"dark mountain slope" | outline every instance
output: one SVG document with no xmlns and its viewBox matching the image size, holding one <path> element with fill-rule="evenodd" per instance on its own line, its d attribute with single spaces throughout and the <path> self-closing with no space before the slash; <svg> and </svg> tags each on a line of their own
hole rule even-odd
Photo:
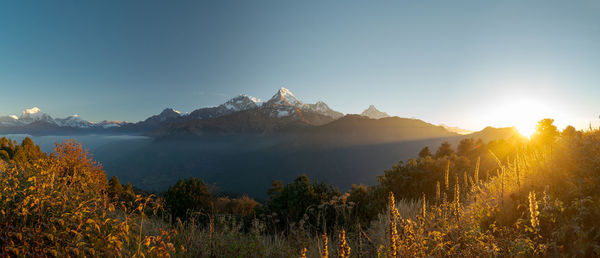
<svg viewBox="0 0 600 258">
<path fill-rule="evenodd" d="M 411 119 L 396 117 L 392 117 L 377 119 L 372 119 L 364 116 L 356 115 L 346 115 L 346 116 L 327 124 L 310 128 L 302 132 L 297 133 L 297 138 L 291 141 L 292 146 L 303 147 L 309 146 L 334 147 L 383 144 L 406 141 L 410 141 L 458 136 L 458 134 L 450 132 L 442 127 L 433 125 L 416 119 Z"/>
<path fill-rule="evenodd" d="M 296 113 L 294 115 L 278 116 L 277 111 L 270 108 L 260 108 L 242 111 L 219 117 L 199 120 L 197 119 L 187 121 L 171 123 L 151 133 L 150 135 L 159 139 L 168 139 L 173 138 L 178 139 L 211 135 L 246 134 L 257 134 L 296 131 L 311 127 L 315 125 L 331 122 L 332 118 L 318 113 L 302 111 L 298 109 L 291 110 Z"/>
</svg>

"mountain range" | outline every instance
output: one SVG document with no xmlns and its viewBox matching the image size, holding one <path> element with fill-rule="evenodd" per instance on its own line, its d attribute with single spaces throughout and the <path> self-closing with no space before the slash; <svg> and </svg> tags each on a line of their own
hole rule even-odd
<svg viewBox="0 0 600 258">
<path fill-rule="evenodd" d="M 236 131 L 271 132 L 289 128 L 323 125 L 344 117 L 343 113 L 333 110 L 324 101 L 319 101 L 313 104 L 301 102 L 289 89 L 281 88 L 266 102 L 248 95 L 240 95 L 218 106 L 200 108 L 186 114 L 171 108 L 166 108 L 160 113 L 139 122 L 110 121 L 92 122 L 85 120 L 77 115 L 73 115 L 65 118 L 53 118 L 36 107 L 25 110 L 19 117 L 14 115 L 0 116 L 0 133 L 25 133 L 42 135 L 61 134 L 112 133 L 142 134 L 161 135 L 170 129 L 179 130 L 187 126 L 192 127 L 189 131 L 197 131 L 192 128 L 206 128 L 207 130 L 227 132 Z M 386 113 L 379 111 L 372 105 L 360 115 L 375 119 L 390 117 Z M 222 118 L 230 115 L 234 115 L 227 118 Z"/>
</svg>

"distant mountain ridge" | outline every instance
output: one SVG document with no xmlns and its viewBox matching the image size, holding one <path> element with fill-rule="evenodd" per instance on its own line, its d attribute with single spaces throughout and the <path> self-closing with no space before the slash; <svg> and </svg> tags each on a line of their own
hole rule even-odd
<svg viewBox="0 0 600 258">
<path fill-rule="evenodd" d="M 266 103 L 260 99 L 244 94 L 235 97 L 218 106 L 200 108 L 186 114 L 171 108 L 166 108 L 160 113 L 135 123 L 116 121 L 103 121 L 96 123 L 85 120 L 77 115 L 73 115 L 65 118 L 53 118 L 36 107 L 25 110 L 20 117 L 12 116 L 0 116 L 0 133 L 34 133 L 42 134 L 49 133 L 53 134 L 90 133 L 124 133 L 145 134 L 159 129 L 173 123 L 182 123 L 199 120 L 210 120 L 238 113 L 234 118 L 242 119 L 245 114 L 257 121 L 249 121 L 247 128 L 262 129 L 263 131 L 278 130 L 278 128 L 287 127 L 288 121 L 292 124 L 297 122 L 301 124 L 323 124 L 341 118 L 344 114 L 330 108 L 326 103 L 319 101 L 314 104 L 305 104 L 288 89 L 280 88 Z M 220 123 L 223 128 L 232 126 L 225 126 L 225 124 L 235 124 L 235 121 L 226 122 L 224 121 Z M 283 120 L 276 122 L 266 120 L 276 120 L 277 118 Z M 37 122 L 35 127 L 27 125 Z M 49 129 L 45 133 L 44 128 Z M 213 121 L 206 124 L 216 123 Z"/>
<path fill-rule="evenodd" d="M 0 117 L 0 134 L 21 133 L 43 135 L 103 134 L 142 134 L 160 138 L 200 136 L 217 134 L 222 135 L 246 133 L 254 134 L 293 133 L 300 135 L 296 143 L 300 142 L 304 145 L 311 144 L 322 144 L 347 145 L 352 143 L 369 144 L 383 142 L 442 137 L 451 136 L 457 133 L 464 134 L 444 125 L 437 126 L 415 119 L 392 117 L 371 105 L 359 115 L 345 115 L 330 108 L 325 102 L 305 103 L 297 97 L 287 88 L 281 88 L 265 102 L 258 98 L 243 94 L 235 97 L 217 106 L 200 108 L 186 114 L 172 108 L 166 108 L 156 115 L 135 123 L 120 121 L 89 122 L 76 114 L 65 118 L 53 118 L 37 107 L 25 110 L 19 117 L 12 115 Z M 494 135 L 510 135 L 512 130 L 484 132 L 479 134 L 485 138 L 494 138 Z"/>
<path fill-rule="evenodd" d="M 449 126 L 444 124 L 440 124 L 440 125 L 449 131 L 457 133 L 463 135 L 470 134 L 474 132 L 474 131 L 469 130 L 454 126 Z"/>
<path fill-rule="evenodd" d="M 83 129 L 96 128 L 104 128 L 110 124 L 115 124 L 119 125 L 123 122 L 109 121 L 103 121 L 99 123 L 93 123 L 83 119 L 76 115 L 72 115 L 65 118 L 53 118 L 49 115 L 45 113 L 38 107 L 33 107 L 22 112 L 21 116 L 18 117 L 13 115 L 5 116 L 0 116 L 0 127 L 17 129 L 20 127 L 26 128 L 30 125 L 34 124 L 41 129 L 45 125 L 52 128 L 58 128 L 62 127 Z"/>
</svg>

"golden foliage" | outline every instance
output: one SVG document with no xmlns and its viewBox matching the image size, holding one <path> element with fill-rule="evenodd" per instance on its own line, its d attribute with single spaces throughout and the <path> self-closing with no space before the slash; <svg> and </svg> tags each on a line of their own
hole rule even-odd
<svg viewBox="0 0 600 258">
<path fill-rule="evenodd" d="M 139 207 L 133 210 L 121 209 L 120 203 L 113 203 L 106 195 L 106 178 L 102 170 L 75 141 L 57 145 L 54 152 L 48 157 L 35 161 L 29 169 L 25 170 L 17 164 L 5 167 L 0 172 L 0 239 L 0 247 L 3 254 L 13 256 L 125 256 L 152 254 L 160 256 L 174 252 L 169 247 L 168 237 L 160 236 L 160 241 L 150 236 L 148 244 L 141 250 L 135 248 L 141 240 L 141 220 L 144 216 L 144 209 L 150 200 L 137 196 L 135 202 Z"/>
</svg>

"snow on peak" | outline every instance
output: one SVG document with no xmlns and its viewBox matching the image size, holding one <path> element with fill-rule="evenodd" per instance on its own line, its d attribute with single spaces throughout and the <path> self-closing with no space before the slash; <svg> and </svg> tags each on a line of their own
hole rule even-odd
<svg viewBox="0 0 600 258">
<path fill-rule="evenodd" d="M 34 114 L 39 113 L 42 111 L 37 107 L 33 107 L 29 109 L 26 109 L 24 112 L 23 110 L 23 114 Z"/>
<path fill-rule="evenodd" d="M 181 114 L 181 112 L 172 108 L 166 108 L 158 115 L 160 116 L 164 116 L 173 117 L 180 116 Z"/>
<path fill-rule="evenodd" d="M 326 103 L 322 101 L 319 101 L 314 104 L 306 104 L 303 106 L 303 110 L 309 111 L 321 114 L 322 115 L 328 116 L 334 119 L 342 118 L 343 114 L 341 113 L 331 109 Z"/>
<path fill-rule="evenodd" d="M 13 126 L 20 125 L 20 121 L 18 121 L 18 117 L 17 117 L 13 115 L 8 115 L 10 116 L 0 116 L 0 126 Z"/>
<path fill-rule="evenodd" d="M 223 104 L 221 105 L 224 107 L 228 110 L 233 111 L 242 111 L 254 108 L 256 108 L 262 105 L 262 100 L 245 94 L 243 94 L 231 99 Z"/>
<path fill-rule="evenodd" d="M 96 124 L 96 125 L 106 129 L 106 128 L 110 128 L 119 127 L 122 125 L 126 124 L 128 122 L 122 121 L 114 121 L 104 120 L 102 121 Z"/>
<path fill-rule="evenodd" d="M 242 94 L 237 97 L 239 98 L 246 98 L 253 102 L 254 103 L 259 104 L 257 103 L 262 103 L 262 100 L 258 98 L 256 98 L 252 96 L 250 96 L 246 94 Z"/>
<path fill-rule="evenodd" d="M 372 119 L 378 119 L 388 117 L 390 116 L 387 113 L 379 111 L 374 105 L 370 105 L 368 109 L 364 110 L 361 114 L 362 116 L 366 116 Z"/>
<path fill-rule="evenodd" d="M 61 126 L 69 127 L 84 128 L 90 128 L 92 125 L 92 123 L 83 119 L 78 116 L 80 115 L 75 114 L 62 119 L 60 118 L 55 119 L 56 123 Z"/>
<path fill-rule="evenodd" d="M 171 108 L 165 108 L 160 114 L 152 116 L 143 121 L 153 123 L 158 123 L 165 122 L 165 121 L 173 119 L 178 118 L 181 116 L 181 112 Z"/>
<path fill-rule="evenodd" d="M 297 98 L 294 95 L 289 89 L 283 87 L 278 90 L 278 92 L 266 103 L 272 104 L 289 106 L 298 107 L 302 106 L 303 103 Z"/>
<path fill-rule="evenodd" d="M 292 92 L 288 89 L 284 87 L 281 87 L 278 91 L 279 94 L 284 95 L 289 95 L 294 96 Z"/>
</svg>

